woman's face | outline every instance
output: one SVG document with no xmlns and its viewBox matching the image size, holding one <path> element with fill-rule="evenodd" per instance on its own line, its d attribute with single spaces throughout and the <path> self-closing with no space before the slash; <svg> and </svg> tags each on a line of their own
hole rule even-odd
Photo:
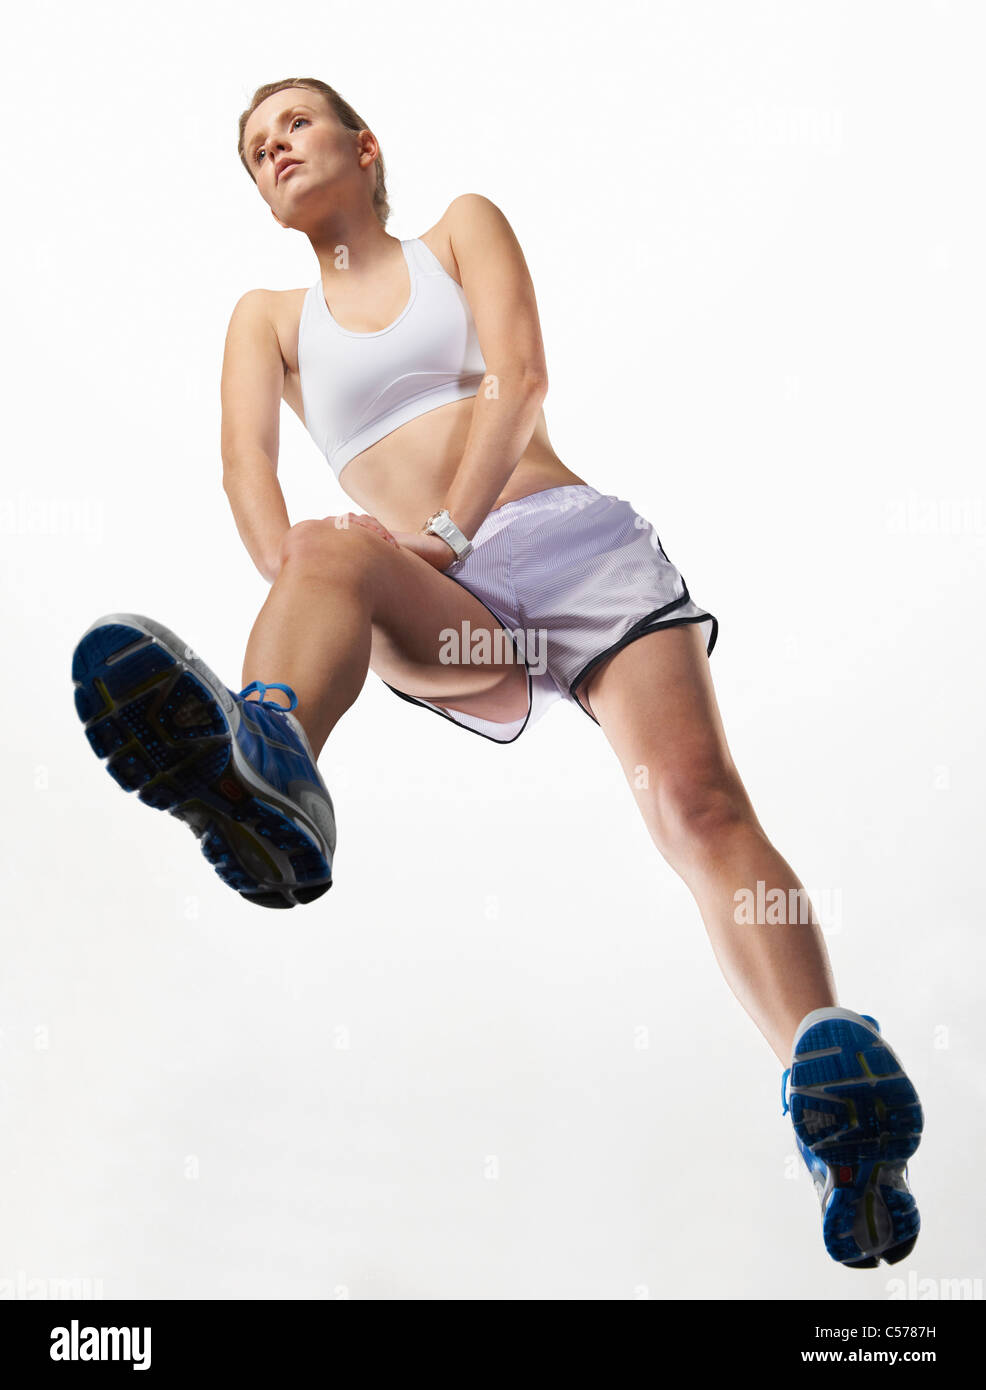
<svg viewBox="0 0 986 1390">
<path fill-rule="evenodd" d="M 244 131 L 244 152 L 260 193 L 282 226 L 303 230 L 308 222 L 329 210 L 327 199 L 337 206 L 348 182 L 362 197 L 366 179 L 370 177 L 377 150 L 371 132 L 363 132 L 359 141 L 354 133 L 342 126 L 324 95 L 304 88 L 286 88 L 266 98 L 251 114 Z"/>
</svg>

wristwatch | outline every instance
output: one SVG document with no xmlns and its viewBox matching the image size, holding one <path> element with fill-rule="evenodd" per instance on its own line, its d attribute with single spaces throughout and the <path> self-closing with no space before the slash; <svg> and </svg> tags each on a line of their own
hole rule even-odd
<svg viewBox="0 0 986 1390">
<path fill-rule="evenodd" d="M 429 518 L 422 528 L 423 533 L 435 534 L 442 538 L 455 552 L 456 559 L 453 563 L 463 560 L 473 549 L 472 541 L 468 540 L 452 520 L 447 509 L 441 509 Z"/>
</svg>

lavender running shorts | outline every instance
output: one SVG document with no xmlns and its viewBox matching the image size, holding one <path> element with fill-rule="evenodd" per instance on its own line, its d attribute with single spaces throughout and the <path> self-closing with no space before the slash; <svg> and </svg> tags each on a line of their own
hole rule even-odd
<svg viewBox="0 0 986 1390">
<path fill-rule="evenodd" d="M 466 728 L 500 743 L 512 742 L 559 698 L 574 701 L 595 723 L 599 723 L 574 692 L 587 673 L 611 655 L 651 630 L 701 622 L 710 655 L 718 634 L 718 619 L 692 601 L 683 577 L 665 554 L 655 528 L 624 500 L 584 484 L 550 488 L 504 504 L 488 514 L 473 537 L 473 549 L 463 562 L 454 562 L 446 574 L 477 597 L 507 631 L 518 659 L 526 663 L 528 678 L 528 713 L 513 721 L 498 724 L 388 687 L 403 699 L 432 710 Z M 511 647 L 503 634 L 503 659 L 510 660 Z"/>
</svg>

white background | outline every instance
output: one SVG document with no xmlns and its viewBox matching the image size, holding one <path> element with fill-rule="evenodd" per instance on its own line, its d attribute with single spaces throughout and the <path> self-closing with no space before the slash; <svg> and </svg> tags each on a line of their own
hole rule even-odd
<svg viewBox="0 0 986 1390">
<path fill-rule="evenodd" d="M 16 8 L 6 18 L 2 91 L 5 270 L 3 531 L 5 684 L 0 1293 L 79 1278 L 107 1297 L 442 1299 L 886 1298 L 983 1278 L 982 687 L 984 281 L 982 11 L 964 3 L 437 3 L 168 4 L 165 8 L 61 1 Z M 722 623 L 712 665 L 730 744 L 766 829 L 811 892 L 837 909 L 829 939 L 843 1004 L 877 1015 L 923 1096 L 927 1135 L 910 1169 L 925 1228 L 904 1265 L 852 1274 L 824 1254 L 816 1199 L 780 1109 L 780 1066 L 719 975 L 691 896 L 654 849 L 602 731 L 562 703 L 512 745 L 499 746 L 395 698 L 373 674 L 321 755 L 340 826 L 333 891 L 311 907 L 277 915 L 251 908 L 216 879 L 185 826 L 122 795 L 90 752 L 71 702 L 70 654 L 82 630 L 107 611 L 145 612 L 175 629 L 236 690 L 246 638 L 267 589 L 239 542 L 220 483 L 219 376 L 228 313 L 247 288 L 309 286 L 319 271 L 307 239 L 278 228 L 236 157 L 237 116 L 263 81 L 314 75 L 338 88 L 382 141 L 396 236 L 419 236 L 459 192 L 483 192 L 504 211 L 523 245 L 538 295 L 551 384 L 545 410 L 554 448 L 574 472 L 652 519 L 694 594 Z M 351 507 L 295 415 L 283 409 L 281 472 L 292 522 Z"/>
</svg>

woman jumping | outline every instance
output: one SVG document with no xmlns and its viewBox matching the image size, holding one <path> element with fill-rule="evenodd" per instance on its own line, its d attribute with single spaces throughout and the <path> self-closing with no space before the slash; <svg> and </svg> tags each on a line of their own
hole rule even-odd
<svg viewBox="0 0 986 1390">
<path fill-rule="evenodd" d="M 120 786 L 188 823 L 222 880 L 251 903 L 280 909 L 317 900 L 331 887 L 337 828 L 331 798 L 315 762 L 371 670 L 399 696 L 496 742 L 511 743 L 558 699 L 571 700 L 602 730 L 620 763 L 656 848 L 692 891 L 726 980 L 783 1065 L 782 1100 L 822 1203 L 824 1243 L 832 1258 L 853 1269 L 899 1261 L 913 1249 L 920 1223 L 905 1167 L 919 1142 L 923 1114 L 914 1088 L 871 1017 L 839 1006 L 822 934 L 801 883 L 765 835 L 728 749 L 709 669 L 718 620 L 694 600 L 652 525 L 626 501 L 600 491 L 567 468 L 550 445 L 543 411 L 547 374 L 535 295 L 522 250 L 501 210 L 480 194 L 459 195 L 420 238 L 391 237 L 383 158 L 374 134 L 335 90 L 317 79 L 295 78 L 262 86 L 239 119 L 238 155 L 278 224 L 309 237 L 319 274 L 309 289 L 248 292 L 234 305 L 221 373 L 223 483 L 242 542 L 271 588 L 246 644 L 241 690 L 234 694 L 173 631 L 132 612 L 103 616 L 83 634 L 72 660 L 76 707 L 91 746 Z M 290 524 L 277 475 L 280 401 L 296 411 L 360 513 Z"/>
</svg>

